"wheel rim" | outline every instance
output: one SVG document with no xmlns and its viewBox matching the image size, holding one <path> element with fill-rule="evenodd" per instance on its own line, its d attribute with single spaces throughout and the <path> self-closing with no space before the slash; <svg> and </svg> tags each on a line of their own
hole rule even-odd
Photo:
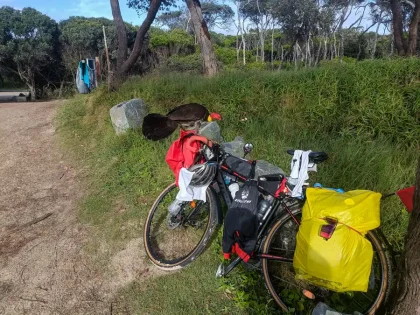
<svg viewBox="0 0 420 315">
<path fill-rule="evenodd" d="M 281 262 L 270 260 L 263 260 L 263 266 L 264 276 L 268 285 L 269 290 L 278 304 L 285 310 L 293 308 L 299 310 L 306 310 L 314 307 L 317 302 L 322 301 L 337 311 L 345 313 L 352 313 L 356 311 L 366 314 L 373 314 L 382 300 L 383 294 L 383 289 L 386 282 L 385 276 L 386 261 L 380 258 L 384 255 L 382 249 L 378 248 L 380 245 L 373 237 L 371 233 L 367 233 L 367 238 L 371 241 L 374 252 L 374 256 L 370 281 L 370 287 L 366 293 L 363 292 L 339 293 L 308 284 L 307 282 L 295 279 L 295 275 L 292 263 Z M 264 248 L 264 253 L 282 256 L 288 258 L 293 258 L 296 241 L 296 235 L 298 228 L 296 224 L 290 216 L 275 227 L 269 235 Z M 305 289 L 315 294 L 316 298 L 315 302 L 304 297 L 302 290 Z M 300 221 L 301 215 L 300 212 L 295 215 Z"/>
<path fill-rule="evenodd" d="M 167 188 L 165 192 L 160 196 L 153 206 L 148 219 L 145 233 L 147 252 L 152 261 L 159 265 L 174 265 L 180 263 L 192 255 L 203 239 L 206 234 L 209 224 L 211 215 L 210 210 L 209 196 L 207 192 L 207 202 L 195 201 L 195 207 L 189 202 L 184 202 L 181 207 L 180 216 L 181 217 L 179 225 L 173 229 L 168 228 L 167 223 L 168 207 L 176 198 L 178 191 L 175 184 Z"/>
</svg>

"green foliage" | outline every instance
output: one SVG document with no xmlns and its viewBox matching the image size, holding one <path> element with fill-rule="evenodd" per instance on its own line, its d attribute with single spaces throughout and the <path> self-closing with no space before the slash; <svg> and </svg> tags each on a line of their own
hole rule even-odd
<svg viewBox="0 0 420 315">
<path fill-rule="evenodd" d="M 194 38 L 189 34 L 183 30 L 179 29 L 174 29 L 170 31 L 165 31 L 154 27 L 151 31 L 150 46 L 154 48 L 165 46 L 192 47 L 194 46 Z"/>
<path fill-rule="evenodd" d="M 31 8 L 25 8 L 21 11 L 13 9 L 9 7 L 1 7 L 0 10 L 0 48 L 0 67 L 1 67 L 18 74 L 23 82 L 31 89 L 33 94 L 40 94 L 43 83 L 47 84 L 53 82 L 59 77 L 60 67 L 59 44 L 59 32 L 57 23 L 45 15 Z"/>
<path fill-rule="evenodd" d="M 237 58 L 236 49 L 234 48 L 220 47 L 216 47 L 215 49 L 216 55 L 219 61 L 220 61 L 225 65 L 229 65 L 234 64 L 237 62 Z"/>
<path fill-rule="evenodd" d="M 156 22 L 163 26 L 167 26 L 170 30 L 177 29 L 175 28 L 183 29 L 185 28 L 184 24 L 185 20 L 184 13 L 180 10 L 174 10 L 176 11 L 165 12 L 160 15 L 156 17 Z"/>
<path fill-rule="evenodd" d="M 217 26 L 220 28 L 226 28 L 231 22 L 234 16 L 234 13 L 230 5 L 224 4 L 220 4 L 213 0 L 207 0 L 201 2 L 201 6 L 203 18 L 206 23 L 208 28 L 211 29 Z"/>
<path fill-rule="evenodd" d="M 111 61 L 115 61 L 118 45 L 116 29 L 115 25 L 113 21 L 105 18 L 89 18 L 76 16 L 60 22 L 59 26 L 61 34 L 60 39 L 62 46 L 62 55 L 65 66 L 69 73 L 74 72 L 80 59 L 85 58 L 99 56 L 104 56 L 104 42 L 103 27 L 104 25 L 107 38 L 107 42 Z M 126 23 L 126 27 L 129 49 L 133 46 L 135 40 L 137 29 L 130 24 Z"/>
<path fill-rule="evenodd" d="M 114 135 L 109 118 L 109 108 L 122 101 L 139 96 L 150 105 L 150 112 L 164 113 L 178 104 L 190 102 L 204 103 L 210 110 L 222 113 L 221 129 L 227 142 L 239 135 L 254 143 L 253 159 L 265 159 L 283 168 L 287 173 L 291 157 L 283 152 L 291 147 L 327 151 L 330 157 L 310 179 L 312 183 L 317 181 L 331 187 L 341 187 L 346 190 L 367 189 L 387 193 L 413 184 L 416 161 L 419 155 L 419 75 L 420 61 L 416 59 L 368 61 L 294 72 L 240 71 L 225 72 L 211 79 L 196 75 L 174 74 L 130 79 L 114 94 L 101 89 L 86 97 L 79 97 L 61 108 L 60 131 L 70 151 L 79 156 L 91 171 L 88 195 L 82 206 L 80 217 L 82 221 L 96 228 L 101 242 L 105 241 L 115 250 L 140 233 L 149 208 L 160 191 L 174 179 L 164 160 L 169 145 L 177 136 L 158 142 L 147 141 L 136 131 L 120 137 Z M 136 281 L 119 295 L 134 313 L 181 314 L 187 312 L 185 305 L 207 313 L 225 313 L 274 314 L 278 311 L 265 289 L 260 275 L 241 268 L 235 269 L 229 277 L 219 281 L 213 277 L 220 259 L 220 238 L 201 259 L 181 272 L 142 282 Z M 394 250 L 402 250 L 408 221 L 408 216 L 399 200 L 390 198 L 384 201 L 381 210 L 382 227 Z M 296 312 L 303 308 L 303 315 L 310 309 L 292 292 L 284 292 L 284 298 L 296 302 Z M 241 309 L 237 309 L 224 297 L 232 298 Z M 245 116 L 249 119 L 245 122 L 240 120 Z M 97 250 L 99 246 L 92 244 L 92 248 Z"/>
<path fill-rule="evenodd" d="M 202 73 L 202 59 L 200 54 L 193 54 L 185 56 L 179 56 L 175 55 L 168 58 L 166 65 L 161 71 L 176 72 L 180 72 L 195 73 L 197 74 Z"/>
</svg>

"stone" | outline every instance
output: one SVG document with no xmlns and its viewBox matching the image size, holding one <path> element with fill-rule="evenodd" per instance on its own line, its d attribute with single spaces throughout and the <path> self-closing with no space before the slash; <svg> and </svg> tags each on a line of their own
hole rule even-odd
<svg viewBox="0 0 420 315">
<path fill-rule="evenodd" d="M 245 142 L 243 138 L 239 136 L 237 136 L 233 141 L 229 142 L 223 143 L 221 147 L 225 152 L 235 156 L 238 157 L 243 157 L 244 153 L 243 149 Z"/>
<path fill-rule="evenodd" d="M 216 123 L 218 122 L 203 122 L 200 127 L 198 131 L 198 134 L 203 136 L 215 142 L 220 143 L 218 144 L 223 143 L 223 136 L 222 138 L 221 133 L 220 126 Z"/>
<path fill-rule="evenodd" d="M 280 174 L 282 174 L 286 176 L 286 173 L 280 168 L 264 160 L 258 160 L 256 164 L 255 174 L 256 176 L 257 177 L 265 175 Z"/>
<path fill-rule="evenodd" d="M 135 129 L 139 129 L 143 122 L 144 117 L 148 114 L 147 106 L 142 99 L 131 99 L 131 100 L 124 102 L 114 106 L 110 110 L 110 115 L 113 126 L 116 133 L 118 135 L 124 134 L 129 128 Z"/>
</svg>

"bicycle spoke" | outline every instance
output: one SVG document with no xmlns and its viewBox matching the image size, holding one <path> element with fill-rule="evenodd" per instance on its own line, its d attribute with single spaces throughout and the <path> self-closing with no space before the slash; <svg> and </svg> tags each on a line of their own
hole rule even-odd
<svg viewBox="0 0 420 315">
<path fill-rule="evenodd" d="M 204 240 L 204 236 L 208 231 L 207 227 L 210 225 L 210 202 L 196 201 L 196 206 L 192 207 L 190 203 L 186 202 L 182 203 L 177 217 L 171 218 L 168 215 L 168 208 L 176 198 L 177 190 L 174 184 L 166 193 L 162 195 L 152 210 L 153 214 L 150 219 L 146 233 L 145 240 L 149 255 L 156 264 L 175 264 L 187 257 L 196 250 L 198 245 Z"/>
</svg>

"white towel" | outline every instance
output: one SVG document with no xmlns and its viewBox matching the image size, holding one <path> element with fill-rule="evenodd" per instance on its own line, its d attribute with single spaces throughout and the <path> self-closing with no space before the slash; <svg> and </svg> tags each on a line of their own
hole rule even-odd
<svg viewBox="0 0 420 315">
<path fill-rule="evenodd" d="M 316 164 L 310 167 L 309 166 L 309 155 L 310 151 L 295 150 L 294 155 L 291 162 L 291 173 L 289 178 L 289 182 L 295 186 L 291 193 L 292 197 L 302 197 L 302 188 L 306 180 L 309 179 L 308 171 L 316 171 Z"/>
<path fill-rule="evenodd" d="M 209 185 L 198 187 L 193 187 L 189 185 L 194 174 L 194 172 L 190 172 L 185 167 L 180 170 L 178 182 L 179 187 L 179 191 L 176 197 L 176 199 L 184 201 L 201 200 L 206 202 L 206 191 Z"/>
</svg>

